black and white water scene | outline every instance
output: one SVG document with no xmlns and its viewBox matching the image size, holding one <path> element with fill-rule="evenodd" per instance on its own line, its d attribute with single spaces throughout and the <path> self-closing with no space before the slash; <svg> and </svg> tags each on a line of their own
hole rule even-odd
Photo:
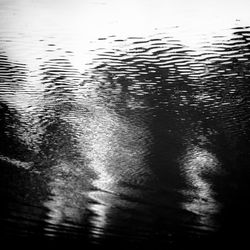
<svg viewBox="0 0 250 250">
<path fill-rule="evenodd" d="M 9 241 L 80 243 L 84 249 L 108 247 L 118 249 L 187 249 L 234 245 L 240 249 L 242 244 L 248 242 L 250 217 L 250 164 L 250 28 L 249 1 L 241 0 L 216 1 L 180 0 L 82 0 L 0 0 L 0 193 L 1 197 L 0 224 L 0 239 Z"/>
</svg>

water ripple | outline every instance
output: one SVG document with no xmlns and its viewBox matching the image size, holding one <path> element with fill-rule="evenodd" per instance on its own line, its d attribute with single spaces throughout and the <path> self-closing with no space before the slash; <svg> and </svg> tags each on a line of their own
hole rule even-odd
<svg viewBox="0 0 250 250">
<path fill-rule="evenodd" d="M 1 186 L 1 192 L 5 193 L 8 206 L 14 206 L 0 218 L 7 226 L 9 235 L 16 233 L 38 234 L 50 237 L 86 237 L 97 242 L 117 237 L 143 241 L 149 236 L 154 238 L 154 230 L 162 236 L 167 235 L 196 235 L 215 233 L 220 227 L 219 215 L 223 213 L 223 202 L 219 197 L 225 190 L 216 182 L 220 178 L 229 178 L 233 172 L 231 164 L 245 157 L 246 145 L 249 145 L 250 99 L 249 77 L 250 27 L 237 27 L 226 31 L 230 36 L 216 34 L 208 41 L 202 37 L 197 38 L 200 42 L 195 48 L 165 30 L 148 36 L 121 37 L 117 35 L 103 36 L 91 42 L 85 56 L 90 59 L 80 71 L 74 64 L 74 52 L 60 47 L 53 38 L 46 38 L 36 41 L 42 49 L 37 55 L 34 48 L 28 53 L 29 44 L 21 34 L 21 43 L 10 36 L 1 40 L 4 45 L 0 51 L 0 161 L 3 166 L 2 171 L 6 179 Z M 26 61 L 21 62 L 12 55 L 19 52 L 21 57 L 27 52 Z M 11 227 L 16 224 L 21 225 L 16 231 Z M 33 201 L 35 205 L 34 212 L 30 213 Z"/>
</svg>

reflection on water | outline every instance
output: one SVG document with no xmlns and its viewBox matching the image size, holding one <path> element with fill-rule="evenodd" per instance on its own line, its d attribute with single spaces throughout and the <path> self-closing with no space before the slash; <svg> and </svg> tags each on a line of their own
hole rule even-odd
<svg viewBox="0 0 250 250">
<path fill-rule="evenodd" d="M 187 188 L 184 192 L 184 194 L 187 198 L 187 201 L 183 203 L 184 208 L 198 215 L 198 222 L 206 227 L 214 227 L 215 225 L 214 217 L 219 211 L 219 205 L 214 196 L 213 183 L 211 179 L 211 175 L 219 174 L 219 163 L 215 156 L 204 148 L 198 146 L 192 145 L 188 145 L 186 152 L 182 160 L 182 170 L 185 176 L 187 184 Z"/>
<path fill-rule="evenodd" d="M 80 239 L 87 243 L 133 246 L 161 243 L 174 248 L 187 243 L 193 244 L 220 236 L 234 235 L 242 225 L 237 216 L 243 221 L 249 217 L 247 199 L 249 188 L 249 175 L 248 166 L 249 158 L 250 90 L 249 86 L 250 74 L 250 27 L 233 22 L 204 35 L 202 29 L 194 30 L 178 26 L 166 27 L 159 22 L 156 29 L 148 23 L 151 28 L 146 32 L 140 24 L 128 26 L 131 20 L 120 10 L 114 15 L 106 15 L 113 5 L 97 3 L 101 19 L 96 18 L 96 24 L 93 24 L 91 14 L 86 16 L 71 6 L 71 11 L 78 14 L 72 19 L 68 19 L 68 11 L 63 11 L 66 6 L 70 9 L 70 4 L 63 3 L 60 11 L 53 4 L 50 11 L 46 7 L 50 3 L 38 1 L 29 7 L 26 0 L 19 4 L 14 0 L 9 6 L 5 0 L 0 11 L 11 22 L 9 27 L 0 25 L 0 96 L 0 192 L 4 205 L 0 217 L 2 236 L 10 238 L 20 236 L 48 239 Z M 53 18 L 55 9 L 66 16 Z M 121 20 L 117 23 L 112 18 L 121 14 Z M 88 9 L 93 9 L 92 1 L 86 1 Z M 38 12 L 45 14 L 39 19 L 34 18 Z M 30 22 L 26 30 L 21 26 Z M 74 22 L 83 25 L 80 30 L 79 25 L 73 26 Z M 102 31 L 106 24 L 111 29 Z M 17 14 L 9 17 L 10 10 Z M 24 21 L 19 27 L 19 18 Z"/>
<path fill-rule="evenodd" d="M 107 221 L 107 216 L 112 216 L 110 210 L 112 206 L 117 206 L 121 209 L 131 206 L 127 201 L 119 198 L 119 195 L 125 194 L 131 196 L 139 196 L 135 190 L 130 191 L 120 187 L 119 183 L 122 181 L 136 184 L 145 184 L 150 173 L 145 162 L 150 144 L 149 133 L 144 127 L 134 125 L 126 121 L 126 117 L 123 118 L 116 115 L 104 107 L 97 107 L 95 111 L 91 115 L 80 112 L 80 115 L 75 112 L 73 117 L 71 112 L 63 118 L 75 126 L 71 127 L 76 137 L 76 150 L 79 154 L 78 159 L 71 155 L 67 155 L 67 162 L 62 159 L 56 159 L 57 164 L 50 166 L 47 174 L 50 176 L 48 184 L 51 193 L 50 199 L 43 204 L 49 209 L 47 223 L 54 225 L 63 225 L 68 222 L 79 224 L 82 222 L 85 213 L 88 214 L 90 210 L 94 215 L 91 220 L 93 237 L 104 234 Z"/>
</svg>

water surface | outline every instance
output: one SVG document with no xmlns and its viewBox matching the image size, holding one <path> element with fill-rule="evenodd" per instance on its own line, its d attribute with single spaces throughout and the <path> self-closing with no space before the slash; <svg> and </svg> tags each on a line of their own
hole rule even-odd
<svg viewBox="0 0 250 250">
<path fill-rule="evenodd" d="M 179 27 L 173 27 L 142 36 L 124 36 L 113 34 L 93 38 L 85 53 L 89 60 L 82 59 L 82 69 L 77 67 L 74 58 L 76 51 L 69 51 L 53 38 L 32 33 L 35 43 L 31 46 L 27 34 L 6 32 L 1 35 L 0 60 L 0 190 L 2 203 L 0 217 L 1 239 L 78 240 L 89 246 L 137 247 L 150 245 L 155 246 L 167 246 L 178 249 L 182 246 L 190 246 L 245 241 L 247 233 L 245 227 L 249 221 L 249 171 L 248 167 L 249 153 L 250 90 L 249 86 L 250 74 L 250 27 L 237 25 L 219 31 L 209 40 L 196 36 L 199 46 L 193 47 L 173 35 L 178 33 Z"/>
</svg>

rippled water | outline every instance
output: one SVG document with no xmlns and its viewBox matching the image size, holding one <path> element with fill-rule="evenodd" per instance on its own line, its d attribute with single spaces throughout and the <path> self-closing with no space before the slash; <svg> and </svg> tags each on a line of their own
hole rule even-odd
<svg viewBox="0 0 250 250">
<path fill-rule="evenodd" d="M 1 238 L 56 239 L 81 240 L 87 245 L 130 246 L 159 245 L 179 248 L 182 244 L 192 246 L 220 241 L 224 244 L 230 239 L 245 240 L 247 233 L 244 225 L 249 225 L 249 172 L 250 72 L 250 27 L 237 26 L 218 32 L 209 39 L 198 36 L 199 46 L 195 49 L 171 34 L 178 33 L 179 27 L 164 29 L 145 36 L 121 36 L 112 34 L 92 39 L 85 55 L 92 60 L 83 60 L 83 71 L 74 65 L 74 52 L 63 49 L 49 37 L 40 38 L 31 45 L 25 34 L 3 33 L 0 38 L 0 155 L 1 174 L 0 191 L 2 203 L 0 216 Z"/>
</svg>

